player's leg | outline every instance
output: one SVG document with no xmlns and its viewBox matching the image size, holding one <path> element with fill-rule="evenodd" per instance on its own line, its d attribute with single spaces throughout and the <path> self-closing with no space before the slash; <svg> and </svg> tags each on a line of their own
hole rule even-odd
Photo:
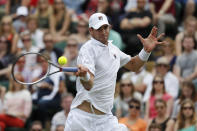
<svg viewBox="0 0 197 131">
<path fill-rule="evenodd" d="M 101 121 L 103 122 L 99 124 L 102 126 L 97 126 L 97 131 L 103 130 L 105 129 L 107 131 L 128 131 L 128 128 L 123 124 L 118 123 L 118 121 L 117 117 L 116 117 L 112 115 L 106 115 L 106 117 L 97 121 L 97 122 Z"/>
<path fill-rule="evenodd" d="M 72 109 L 69 113 L 68 118 L 67 118 L 64 131 L 93 131 L 94 129 L 92 122 L 93 124 L 93 120 L 89 114 L 91 113 L 88 113 L 76 108 L 77 109 Z"/>
</svg>

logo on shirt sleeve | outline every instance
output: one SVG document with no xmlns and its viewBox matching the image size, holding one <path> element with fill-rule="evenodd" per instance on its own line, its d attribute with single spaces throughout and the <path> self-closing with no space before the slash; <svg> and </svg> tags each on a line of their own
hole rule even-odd
<svg viewBox="0 0 197 131">
<path fill-rule="evenodd" d="M 114 59 L 116 59 L 116 54 L 112 55 L 114 56 Z"/>
</svg>

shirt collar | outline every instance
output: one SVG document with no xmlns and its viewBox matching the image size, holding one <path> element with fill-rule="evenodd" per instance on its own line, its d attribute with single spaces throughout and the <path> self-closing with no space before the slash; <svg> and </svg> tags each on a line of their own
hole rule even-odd
<svg viewBox="0 0 197 131">
<path fill-rule="evenodd" d="M 107 45 L 104 44 L 97 40 L 92 37 L 91 36 L 91 40 L 94 41 L 92 42 L 98 45 L 103 47 L 107 47 Z M 108 40 L 108 45 L 113 42 L 112 41 L 112 40 Z"/>
</svg>

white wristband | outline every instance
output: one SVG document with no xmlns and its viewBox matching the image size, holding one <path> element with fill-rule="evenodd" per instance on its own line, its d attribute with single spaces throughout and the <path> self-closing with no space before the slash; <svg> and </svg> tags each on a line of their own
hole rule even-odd
<svg viewBox="0 0 197 131">
<path fill-rule="evenodd" d="M 90 80 L 90 73 L 89 75 L 88 71 L 84 77 L 80 77 L 81 80 L 86 81 L 86 82 Z"/>
<path fill-rule="evenodd" d="M 151 53 L 147 53 L 144 49 L 144 48 L 140 51 L 139 56 L 139 58 L 143 61 L 147 61 Z"/>
</svg>

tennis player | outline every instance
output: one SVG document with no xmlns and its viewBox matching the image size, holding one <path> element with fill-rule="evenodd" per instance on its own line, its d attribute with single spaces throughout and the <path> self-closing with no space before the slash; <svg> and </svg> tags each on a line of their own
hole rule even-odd
<svg viewBox="0 0 197 131">
<path fill-rule="evenodd" d="M 142 38 L 139 34 L 138 36 L 142 43 L 144 47 L 138 55 L 132 58 L 121 51 L 117 47 L 112 44 L 112 41 L 108 41 L 108 39 L 110 28 L 107 18 L 104 14 L 100 13 L 96 13 L 91 15 L 89 19 L 89 31 L 92 38 L 83 45 L 80 50 L 77 62 L 79 70 L 76 74 L 78 77 L 76 82 L 77 90 L 77 94 L 71 105 L 71 110 L 68 116 L 65 126 L 65 131 L 127 131 L 126 125 L 119 124 L 117 118 L 111 114 L 111 110 L 113 106 L 115 87 L 118 69 L 123 66 L 128 69 L 132 71 L 138 71 L 144 64 L 148 59 L 150 55 L 152 50 L 159 44 L 163 44 L 166 42 L 157 42 L 164 34 L 162 34 L 157 38 L 157 28 L 153 27 L 152 31 L 146 39 Z"/>
</svg>

